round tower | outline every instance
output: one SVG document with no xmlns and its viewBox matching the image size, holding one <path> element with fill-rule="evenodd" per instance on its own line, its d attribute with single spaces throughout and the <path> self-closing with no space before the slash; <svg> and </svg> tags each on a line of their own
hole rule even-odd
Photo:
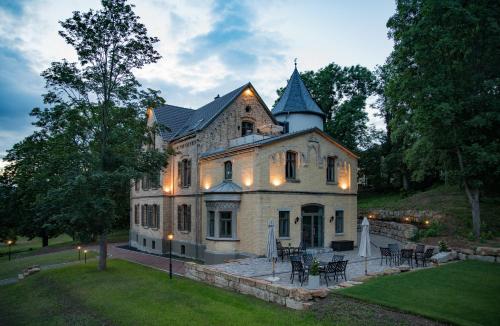
<svg viewBox="0 0 500 326">
<path fill-rule="evenodd" d="M 286 88 L 280 99 L 272 111 L 273 116 L 283 125 L 285 134 L 313 128 L 317 128 L 323 131 L 323 126 L 325 118 L 325 114 L 312 98 L 309 92 L 305 86 L 296 67 L 295 68 L 289 80 Z"/>
</svg>

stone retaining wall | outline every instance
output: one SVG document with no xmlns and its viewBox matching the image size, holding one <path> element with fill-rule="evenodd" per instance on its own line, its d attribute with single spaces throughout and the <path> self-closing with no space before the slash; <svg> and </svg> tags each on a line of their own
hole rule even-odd
<svg viewBox="0 0 500 326">
<path fill-rule="evenodd" d="M 456 249 L 457 254 L 457 258 L 461 260 L 475 260 L 500 263 L 500 248 L 486 247 L 478 247 L 474 249 Z"/>
<path fill-rule="evenodd" d="M 291 288 L 276 284 L 263 280 L 240 276 L 215 270 L 209 266 L 188 262 L 185 265 L 185 276 L 191 279 L 236 292 L 253 296 L 265 301 L 275 303 L 290 308 L 299 310 L 306 309 L 312 305 L 312 301 L 316 298 L 323 298 L 327 296 L 329 291 L 326 287 L 314 290 L 310 290 L 303 288 Z"/>
<path fill-rule="evenodd" d="M 402 242 L 408 242 L 417 233 L 418 229 L 415 225 L 402 223 L 384 221 L 371 219 L 370 222 L 370 234 L 375 234 L 387 237 Z M 358 228 L 360 226 L 361 220 L 358 220 Z"/>
<path fill-rule="evenodd" d="M 358 214 L 362 217 L 371 217 L 375 218 L 379 220 L 400 220 L 402 221 L 408 218 L 415 223 L 423 223 L 427 220 L 433 220 L 440 219 L 444 216 L 442 213 L 430 210 L 400 210 L 378 209 L 361 209 Z"/>
</svg>

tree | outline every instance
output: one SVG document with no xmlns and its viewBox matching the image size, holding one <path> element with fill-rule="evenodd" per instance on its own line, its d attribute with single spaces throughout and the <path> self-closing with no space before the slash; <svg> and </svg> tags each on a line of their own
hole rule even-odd
<svg viewBox="0 0 500 326">
<path fill-rule="evenodd" d="M 45 109 L 34 109 L 35 125 L 50 144 L 46 154 L 58 166 L 43 166 L 59 178 L 60 183 L 49 185 L 40 206 L 52 217 L 74 233 L 99 235 L 99 269 L 103 271 L 106 267 L 107 249 L 107 234 L 128 205 L 122 202 L 130 190 L 130 180 L 150 171 L 159 171 L 165 166 L 168 153 L 150 146 L 157 127 L 147 128 L 144 112 L 147 108 L 164 102 L 157 91 L 141 89 L 132 71 L 159 60 L 160 55 L 154 48 L 157 38 L 148 36 L 145 26 L 139 22 L 139 17 L 134 14 L 132 5 L 127 4 L 125 0 L 102 0 L 102 9 L 85 12 L 74 12 L 72 17 L 61 22 L 62 29 L 59 33 L 77 52 L 78 62 L 61 61 L 52 63 L 50 67 L 42 73 L 48 92 L 44 95 Z"/>
<path fill-rule="evenodd" d="M 434 1 L 398 0 L 396 14 L 388 20 L 389 34 L 394 40 L 395 44 L 390 60 L 394 74 L 389 83 L 387 96 L 398 105 L 397 116 L 404 122 L 401 126 L 393 125 L 401 135 L 409 125 L 415 141 L 404 152 L 404 158 L 411 170 L 414 179 L 420 180 L 430 173 L 434 173 L 438 170 L 455 171 L 459 174 L 471 208 L 473 231 L 474 237 L 479 237 L 481 228 L 480 211 L 480 192 L 489 181 L 498 179 L 500 175 L 500 110 L 499 88 L 500 84 L 500 3 L 496 1 L 458 1 L 454 0 Z"/>
</svg>

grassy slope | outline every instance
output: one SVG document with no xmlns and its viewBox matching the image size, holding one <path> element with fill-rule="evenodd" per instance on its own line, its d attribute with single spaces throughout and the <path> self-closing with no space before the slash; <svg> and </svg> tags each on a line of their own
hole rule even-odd
<svg viewBox="0 0 500 326">
<path fill-rule="evenodd" d="M 7 256 L 0 258 L 0 279 L 15 277 L 24 269 L 33 265 L 42 265 L 40 266 L 48 265 L 71 262 L 78 260 L 78 254 L 76 250 L 71 250 L 67 251 L 63 251 L 55 253 L 18 258 L 15 258 L 9 261 Z M 87 252 L 87 258 L 90 259 L 96 256 L 96 253 L 92 252 Z M 82 254 L 82 263 L 83 261 L 83 252 Z"/>
<path fill-rule="evenodd" d="M 264 302 L 255 298 L 234 293 L 182 278 L 168 279 L 166 274 L 149 268 L 119 260 L 109 260 L 109 269 L 105 272 L 98 272 L 94 263 L 85 265 L 76 265 L 37 274 L 20 283 L 1 287 L 0 304 L 0 324 L 39 325 L 70 324 L 100 325 L 105 324 L 128 325 L 169 325 L 291 325 L 317 324 L 316 320 L 312 313 L 297 312 Z"/>
<path fill-rule="evenodd" d="M 405 198 L 403 198 L 398 194 L 361 194 L 358 199 L 358 207 L 361 209 L 385 208 L 390 209 L 409 209 L 432 210 L 438 211 L 449 215 L 457 219 L 459 230 L 463 232 L 471 227 L 471 217 L 470 207 L 464 192 L 456 187 L 446 186 L 439 186 L 426 191 L 419 192 Z M 489 228 L 495 232 L 500 232 L 500 220 L 499 216 L 500 206 L 500 197 L 497 196 L 493 197 L 481 197 L 481 216 L 483 221 Z"/>
<path fill-rule="evenodd" d="M 500 311 L 498 303 L 498 293 L 500 293 L 500 264 L 488 263 L 473 261 L 463 261 L 436 268 L 391 276 L 376 278 L 362 285 L 342 290 L 342 294 L 433 318 L 463 325 L 496 325 L 500 319 Z"/>
</svg>

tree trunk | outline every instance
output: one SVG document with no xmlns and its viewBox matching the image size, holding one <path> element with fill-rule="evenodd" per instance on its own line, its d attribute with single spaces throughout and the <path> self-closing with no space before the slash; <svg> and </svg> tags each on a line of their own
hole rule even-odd
<svg viewBox="0 0 500 326">
<path fill-rule="evenodd" d="M 48 245 L 49 238 L 48 235 L 43 235 L 42 238 L 42 247 L 47 247 Z"/>
<path fill-rule="evenodd" d="M 101 272 L 102 271 L 106 269 L 107 259 L 107 234 L 103 232 L 100 236 L 99 243 L 99 264 L 98 268 Z"/>
<path fill-rule="evenodd" d="M 469 186 L 468 179 L 464 176 L 464 188 L 470 204 L 472 213 L 473 235 L 477 240 L 480 236 L 480 228 L 481 224 L 480 217 L 479 188 L 472 188 Z M 457 151 L 457 155 L 460 169 L 463 174 L 464 168 L 464 164 L 461 152 L 458 148 Z"/>
<path fill-rule="evenodd" d="M 407 174 L 404 172 L 403 171 L 402 178 L 402 184 L 403 188 L 405 191 L 409 191 L 409 184 Z"/>
</svg>

